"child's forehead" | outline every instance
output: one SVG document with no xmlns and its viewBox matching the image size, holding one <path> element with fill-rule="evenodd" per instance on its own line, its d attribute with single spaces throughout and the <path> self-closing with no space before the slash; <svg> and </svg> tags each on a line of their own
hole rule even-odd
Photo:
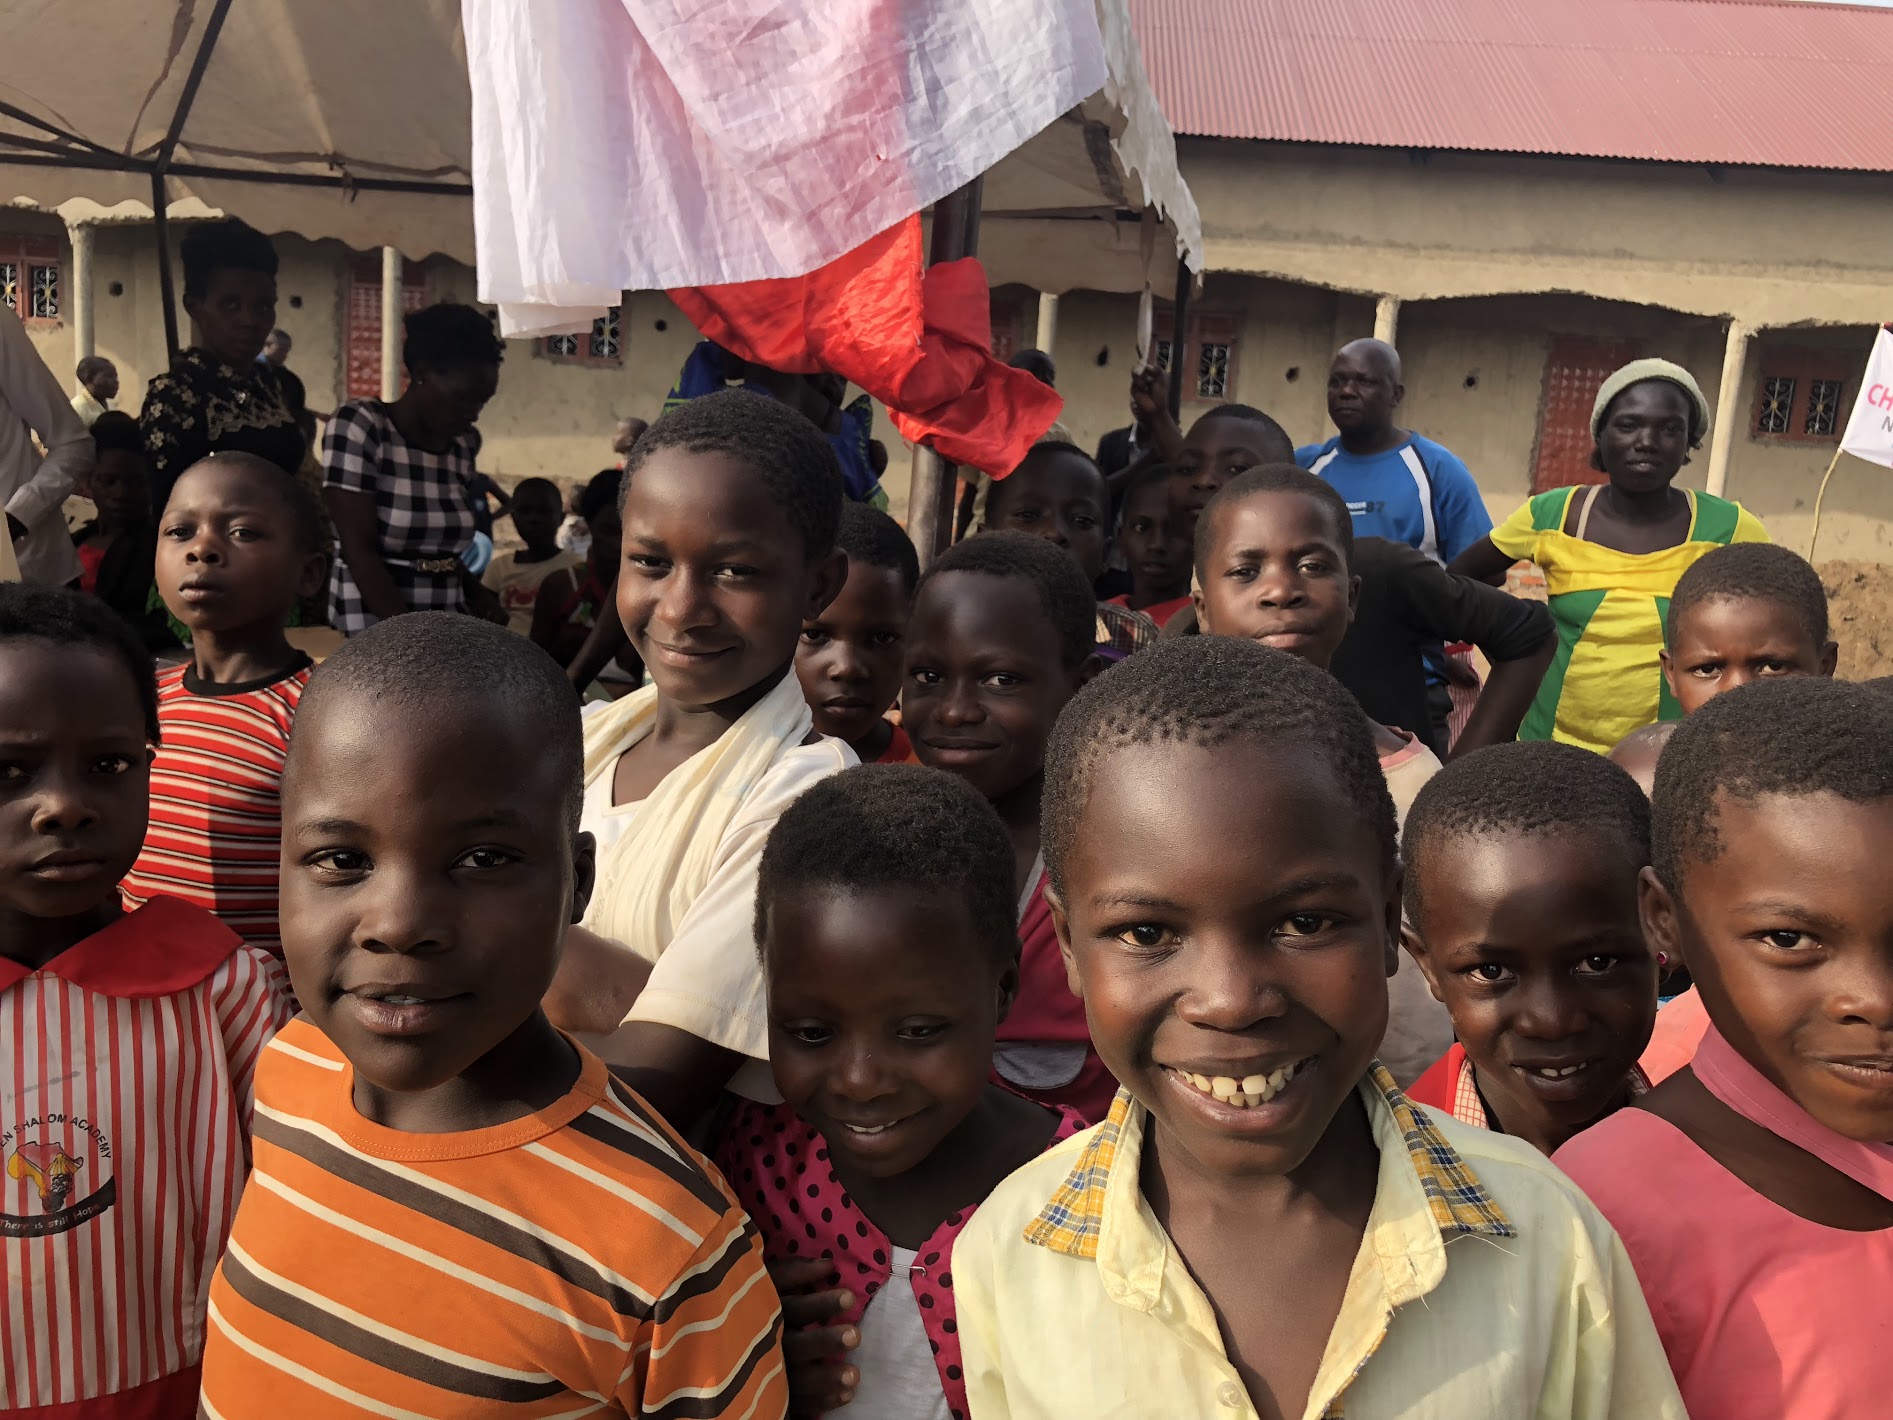
<svg viewBox="0 0 1893 1420">
<path fill-rule="evenodd" d="M 1220 547 L 1240 535 L 1246 542 L 1265 536 L 1271 541 L 1300 543 L 1315 540 L 1339 546 L 1340 532 L 1333 512 L 1312 493 L 1292 488 L 1260 488 L 1222 502 L 1212 527 L 1212 545 Z"/>
<path fill-rule="evenodd" d="M 1004 499 L 1029 494 L 1041 496 L 1101 496 L 1105 485 L 1102 474 L 1091 460 L 1075 448 L 1048 448 L 1041 446 L 1031 452 L 1011 475 L 994 483 L 994 492 Z"/>
<path fill-rule="evenodd" d="M 1776 597 L 1731 590 L 1701 597 L 1683 607 L 1677 619 L 1678 636 L 1711 636 L 1719 634 L 1787 631 L 1798 640 L 1812 640 L 1799 610 Z"/>
<path fill-rule="evenodd" d="M 1022 574 L 950 569 L 924 581 L 915 606 L 915 622 L 949 619 L 957 623 L 976 622 L 983 639 L 1035 642 L 1045 633 L 1057 635 L 1040 586 L 1032 579 Z"/>
<path fill-rule="evenodd" d="M 1184 448 L 1200 452 L 1248 452 L 1262 462 L 1279 455 L 1279 436 L 1249 420 L 1237 417 L 1208 415 L 1198 419 L 1183 441 Z"/>
<path fill-rule="evenodd" d="M 662 511 L 715 509 L 716 525 L 704 531 L 734 537 L 760 532 L 774 538 L 794 529 L 789 509 L 754 462 L 739 454 L 721 449 L 695 450 L 667 445 L 651 452 L 624 478 L 623 508 L 626 519 Z"/>
</svg>

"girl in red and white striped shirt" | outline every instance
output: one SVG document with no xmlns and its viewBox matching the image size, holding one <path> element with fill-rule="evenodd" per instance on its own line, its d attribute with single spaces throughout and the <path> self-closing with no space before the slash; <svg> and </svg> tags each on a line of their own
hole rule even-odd
<svg viewBox="0 0 1893 1420">
<path fill-rule="evenodd" d="M 152 663 L 132 631 L 102 604 L 63 591 L 0 586 L 0 1411 L 48 1420 L 163 1420 L 195 1413 L 207 1289 L 249 1169 L 251 1081 L 258 1052 L 289 1014 L 278 968 L 204 910 L 164 896 L 126 914 L 117 891 L 146 834 L 150 763 L 158 732 Z"/>
</svg>

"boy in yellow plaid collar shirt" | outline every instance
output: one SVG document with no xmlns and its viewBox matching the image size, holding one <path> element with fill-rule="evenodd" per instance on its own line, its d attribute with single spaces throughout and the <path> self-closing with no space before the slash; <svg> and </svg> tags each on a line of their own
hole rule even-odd
<svg viewBox="0 0 1893 1420">
<path fill-rule="evenodd" d="M 1125 1087 L 1105 1122 L 1023 1167 L 994 1192 L 959 1239 L 952 1269 L 972 1420 L 1046 1420 L 1080 1415 L 1375 1420 L 1682 1420 L 1684 1411 L 1637 1282 L 1618 1238 L 1580 1192 L 1530 1147 L 1444 1119 L 1406 1101 L 1373 1058 L 1387 1020 L 1387 978 L 1396 963 L 1400 883 L 1392 809 L 1364 718 L 1337 681 L 1286 654 L 1234 637 L 1166 640 L 1108 671 L 1073 699 L 1050 741 L 1045 780 L 1044 839 L 1057 931 L 1099 1053 Z"/>
</svg>

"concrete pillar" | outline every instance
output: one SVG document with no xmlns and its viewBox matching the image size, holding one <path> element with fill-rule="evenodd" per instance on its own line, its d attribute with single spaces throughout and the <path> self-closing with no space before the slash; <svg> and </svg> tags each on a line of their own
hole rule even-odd
<svg viewBox="0 0 1893 1420">
<path fill-rule="evenodd" d="M 1742 424 L 1742 391 L 1748 348 L 1754 332 L 1741 319 L 1731 319 L 1726 336 L 1725 353 L 1715 411 L 1706 482 L 1707 491 L 1714 496 L 1724 496 L 1730 458 L 1738 431 Z"/>
<path fill-rule="evenodd" d="M 391 401 L 399 397 L 401 391 L 402 305 L 403 260 L 400 252 L 394 247 L 383 247 L 382 253 L 381 326 L 381 396 L 384 401 Z"/>
<path fill-rule="evenodd" d="M 93 290 L 94 284 L 94 248 L 95 228 L 87 223 L 68 223 L 68 233 L 73 255 L 69 308 L 74 334 L 74 363 L 96 354 Z"/>
<path fill-rule="evenodd" d="M 1374 338 L 1390 345 L 1397 344 L 1398 325 L 1401 306 L 1401 299 L 1392 295 L 1381 295 L 1377 300 L 1375 316 Z"/>
<path fill-rule="evenodd" d="M 1056 338 L 1059 297 L 1056 293 L 1042 292 L 1038 296 L 1036 333 L 1034 347 L 1052 356 Z"/>
</svg>

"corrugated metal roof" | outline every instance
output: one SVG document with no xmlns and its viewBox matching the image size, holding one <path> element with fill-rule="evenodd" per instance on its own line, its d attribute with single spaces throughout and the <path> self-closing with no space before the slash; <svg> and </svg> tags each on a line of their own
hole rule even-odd
<svg viewBox="0 0 1893 1420">
<path fill-rule="evenodd" d="M 1534 153 L 1741 165 L 1893 171 L 1893 10 L 1777 0 L 1130 0 L 1146 66 L 1167 115 L 1178 134 L 1380 146 Z"/>
</svg>

